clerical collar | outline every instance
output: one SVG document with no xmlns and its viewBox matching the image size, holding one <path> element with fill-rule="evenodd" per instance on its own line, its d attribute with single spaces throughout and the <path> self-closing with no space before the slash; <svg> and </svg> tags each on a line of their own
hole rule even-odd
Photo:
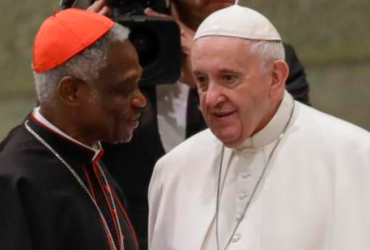
<svg viewBox="0 0 370 250">
<path fill-rule="evenodd" d="M 96 161 L 103 154 L 101 145 L 98 141 L 93 147 L 91 147 L 78 141 L 65 133 L 48 121 L 40 112 L 40 107 L 36 107 L 33 112 L 32 115 L 35 119 L 37 121 L 50 130 L 72 142 L 84 148 L 92 151 L 95 153 L 93 159 L 92 157 L 92 161 Z"/>
<path fill-rule="evenodd" d="M 285 90 L 283 99 L 278 109 L 273 117 L 267 125 L 260 131 L 242 143 L 237 149 L 244 149 L 242 150 L 248 149 L 255 150 L 265 146 L 277 139 L 283 131 L 286 124 L 289 119 L 294 105 L 294 101 L 291 95 Z"/>
</svg>

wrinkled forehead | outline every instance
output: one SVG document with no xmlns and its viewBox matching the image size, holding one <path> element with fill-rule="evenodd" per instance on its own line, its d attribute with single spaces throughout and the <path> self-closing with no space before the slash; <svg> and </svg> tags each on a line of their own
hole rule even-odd
<svg viewBox="0 0 370 250">
<path fill-rule="evenodd" d="M 125 81 L 127 79 L 136 78 L 141 74 L 142 70 L 139 62 L 137 53 L 135 49 L 129 40 L 122 41 L 118 41 L 111 43 L 109 47 L 107 53 L 107 64 L 105 68 L 100 72 L 100 76 L 107 79 L 115 77 L 121 79 L 121 81 Z"/>
<path fill-rule="evenodd" d="M 228 52 L 226 51 L 239 50 L 245 52 L 249 49 L 250 45 L 253 41 L 251 40 L 238 37 L 223 36 L 219 36 L 214 35 L 210 36 L 205 36 L 198 39 L 194 41 L 192 47 L 191 51 L 192 55 L 196 53 L 205 53 L 208 51 L 223 51 Z"/>
<path fill-rule="evenodd" d="M 222 36 L 207 36 L 197 39 L 194 43 L 191 52 L 191 66 L 193 73 L 199 72 L 213 74 L 213 73 L 218 74 L 221 72 L 238 72 L 242 74 L 249 74 L 251 69 L 257 65 L 264 65 L 264 59 L 254 45 L 256 41 L 241 38 Z"/>
<path fill-rule="evenodd" d="M 191 55 L 191 60 L 192 68 L 197 67 L 207 67 L 211 65 L 218 64 L 222 64 L 226 67 L 226 64 L 233 64 L 236 62 L 243 64 L 251 59 L 249 56 L 253 54 L 250 53 L 250 47 L 251 41 L 245 39 L 232 37 L 220 36 L 207 36 L 196 40 L 192 46 Z"/>
</svg>

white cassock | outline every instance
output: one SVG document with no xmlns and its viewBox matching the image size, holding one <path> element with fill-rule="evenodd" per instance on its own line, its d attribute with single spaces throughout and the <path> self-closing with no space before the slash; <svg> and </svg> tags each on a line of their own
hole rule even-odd
<svg viewBox="0 0 370 250">
<path fill-rule="evenodd" d="M 238 149 L 225 148 L 220 179 L 220 203 L 218 217 L 218 237 L 221 250 L 230 241 L 227 249 L 254 250 L 370 250 L 370 135 L 367 131 L 294 101 L 286 91 L 284 98 L 276 114 L 266 127 L 249 139 Z M 159 160 L 154 171 L 149 190 L 149 242 L 150 250 L 216 250 L 216 232 L 215 227 L 217 192 L 222 148 L 222 144 L 210 131 L 206 130 L 190 138 Z M 291 120 L 285 134 L 273 154 L 254 196 L 252 192 L 268 160 L 274 146 L 292 114 Z M 241 216 L 249 200 L 250 204 L 244 216 Z M 232 233 L 239 219 L 239 227 Z"/>
</svg>

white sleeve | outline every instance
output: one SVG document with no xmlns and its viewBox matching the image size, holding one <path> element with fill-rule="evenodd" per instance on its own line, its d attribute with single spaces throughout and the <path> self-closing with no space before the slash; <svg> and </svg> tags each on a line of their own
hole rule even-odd
<svg viewBox="0 0 370 250">
<path fill-rule="evenodd" d="M 155 235 L 156 233 L 157 220 L 160 216 L 159 217 L 161 203 L 161 199 L 163 191 L 163 183 L 161 179 L 160 168 L 161 161 L 158 161 L 154 169 L 149 186 L 148 193 L 149 210 L 148 233 L 148 242 L 150 250 L 163 250 L 158 248 L 158 244 L 154 244 L 153 240 L 158 240 L 159 235 Z"/>
</svg>

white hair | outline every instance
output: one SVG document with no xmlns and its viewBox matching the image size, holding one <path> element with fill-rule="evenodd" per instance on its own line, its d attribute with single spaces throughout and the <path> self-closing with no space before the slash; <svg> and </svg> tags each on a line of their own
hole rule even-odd
<svg viewBox="0 0 370 250">
<path fill-rule="evenodd" d="M 250 53 L 259 55 L 262 65 L 262 69 L 266 69 L 268 64 L 273 61 L 278 60 L 285 60 L 285 51 L 283 45 L 283 43 L 279 41 L 251 40 L 247 40 L 250 44 L 250 50 L 249 48 Z"/>
<path fill-rule="evenodd" d="M 91 83 L 98 78 L 100 70 L 105 67 L 107 62 L 107 52 L 111 43 L 123 41 L 128 38 L 129 32 L 128 28 L 122 26 L 116 23 L 109 31 L 91 45 L 59 66 L 45 72 L 38 73 L 34 71 L 33 72 L 36 92 L 38 100 L 41 103 L 51 98 L 61 79 L 66 76 L 71 76 L 89 83 Z"/>
</svg>

